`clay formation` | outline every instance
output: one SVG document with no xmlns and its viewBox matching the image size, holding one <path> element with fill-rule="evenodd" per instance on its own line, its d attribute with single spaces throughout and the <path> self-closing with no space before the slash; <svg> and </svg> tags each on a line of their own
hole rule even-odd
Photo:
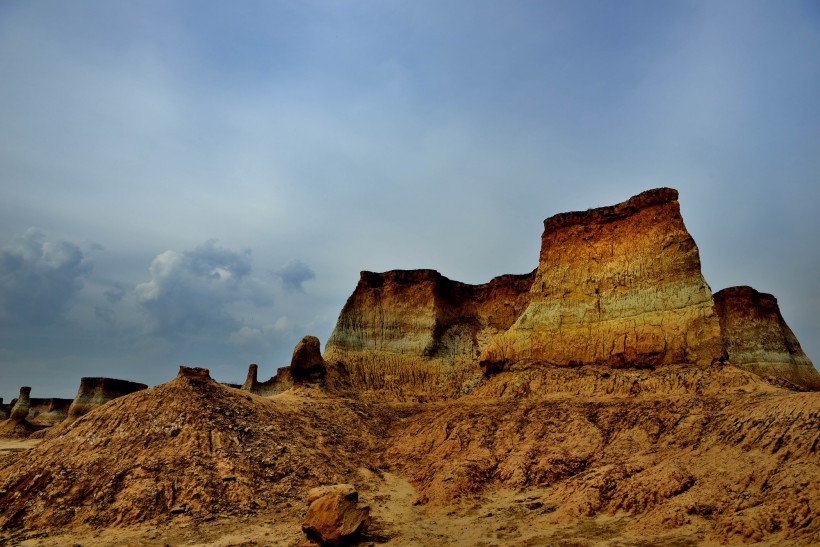
<svg viewBox="0 0 820 547">
<path fill-rule="evenodd" d="M 730 361 L 734 365 L 756 373 L 764 377 L 782 379 L 804 389 L 820 390 L 820 376 L 809 358 L 803 351 L 797 339 L 782 317 L 776 298 L 770 294 L 761 293 L 748 286 L 740 286 L 723 289 L 714 295 L 716 309 L 720 322 L 723 345 Z"/>
</svg>

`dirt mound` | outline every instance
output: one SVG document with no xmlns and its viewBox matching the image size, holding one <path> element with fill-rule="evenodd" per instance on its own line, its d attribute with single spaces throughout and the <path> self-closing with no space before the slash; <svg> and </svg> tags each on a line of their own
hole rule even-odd
<svg viewBox="0 0 820 547">
<path fill-rule="evenodd" d="M 820 539 L 820 394 L 780 391 L 747 372 L 737 371 L 750 382 L 739 382 L 736 390 L 708 393 L 693 382 L 688 390 L 600 396 L 556 396 L 555 391 L 531 389 L 498 399 L 481 395 L 503 393 L 506 388 L 491 383 L 468 397 L 436 406 L 396 426 L 385 455 L 418 487 L 420 502 L 439 506 L 468 501 L 499 488 L 544 489 L 535 501 L 539 509 L 549 512 L 552 524 L 575 522 L 581 518 L 628 515 L 635 536 L 654 536 L 685 527 L 698 536 L 720 541 L 775 541 Z M 708 386 L 708 372 L 703 372 L 700 385 Z M 730 370 L 713 372 L 718 375 L 733 374 Z M 631 385 L 631 379 L 613 383 Z"/>
<path fill-rule="evenodd" d="M 380 415 L 353 401 L 329 404 L 316 389 L 304 388 L 302 392 L 268 400 L 212 381 L 207 370 L 181 367 L 180 374 L 171 382 L 117 399 L 70 424 L 58 426 L 40 445 L 0 470 L 0 529 L 87 525 L 93 528 L 168 520 L 178 514 L 193 516 L 248 514 L 288 500 L 302 499 L 309 486 L 344 481 L 351 472 L 373 456 L 374 438 L 381 435 L 383 426 L 374 416 Z"/>
</svg>

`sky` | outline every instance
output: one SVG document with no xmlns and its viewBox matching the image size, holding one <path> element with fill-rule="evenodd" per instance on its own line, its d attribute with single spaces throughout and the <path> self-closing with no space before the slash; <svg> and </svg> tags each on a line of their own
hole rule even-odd
<svg viewBox="0 0 820 547">
<path fill-rule="evenodd" d="M 536 266 L 543 220 L 557 213 L 618 203 L 650 187 L 678 188 L 683 217 L 700 250 L 703 272 L 713 291 L 744 284 L 777 296 L 784 316 L 811 359 L 820 360 L 820 5 L 816 1 L 581 1 L 459 0 L 217 1 L 5 0 L 0 3 L 0 395 L 8 403 L 22 385 L 33 386 L 32 397 L 74 397 L 81 376 L 105 376 L 155 384 L 173 379 L 179 364 L 206 366 L 219 381 L 242 382 L 250 362 L 264 379 L 288 364 L 294 345 L 307 333 L 326 341 L 362 270 L 433 268 L 460 282 L 483 283 L 500 274 L 529 272 Z"/>
</svg>

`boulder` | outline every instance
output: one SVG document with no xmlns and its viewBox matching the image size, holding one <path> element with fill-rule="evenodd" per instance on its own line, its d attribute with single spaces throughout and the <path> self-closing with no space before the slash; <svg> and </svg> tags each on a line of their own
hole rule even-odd
<svg viewBox="0 0 820 547">
<path fill-rule="evenodd" d="M 302 528 L 308 539 L 321 545 L 342 545 L 348 542 L 363 526 L 369 517 L 370 511 L 369 506 L 358 504 L 358 494 L 354 486 L 349 484 L 338 484 L 336 485 L 318 487 L 310 490 L 308 494 L 308 511 L 303 521 Z"/>
</svg>

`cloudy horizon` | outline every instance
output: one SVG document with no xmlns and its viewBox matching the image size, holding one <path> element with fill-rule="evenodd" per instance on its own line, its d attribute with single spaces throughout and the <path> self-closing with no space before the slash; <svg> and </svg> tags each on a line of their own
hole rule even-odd
<svg viewBox="0 0 820 547">
<path fill-rule="evenodd" d="M 677 188 L 684 220 L 700 250 L 704 274 L 713 291 L 740 284 L 773 294 L 809 358 L 820 359 L 820 218 L 817 214 L 820 166 L 820 8 L 811 1 L 533 2 L 451 1 L 239 2 L 147 1 L 135 3 L 86 0 L 68 3 L 11 1 L 0 3 L 0 396 L 8 403 L 22 385 L 31 385 L 33 397 L 74 397 L 81 376 L 109 376 L 157 385 L 174 377 L 178 364 L 206 366 L 219 381 L 241 382 L 253 361 L 264 378 L 288 363 L 293 347 L 307 333 L 326 341 L 362 270 L 433 268 L 452 279 L 481 284 L 500 274 L 530 272 L 537 264 L 543 219 L 558 213 L 615 204 L 651 187 Z"/>
</svg>

